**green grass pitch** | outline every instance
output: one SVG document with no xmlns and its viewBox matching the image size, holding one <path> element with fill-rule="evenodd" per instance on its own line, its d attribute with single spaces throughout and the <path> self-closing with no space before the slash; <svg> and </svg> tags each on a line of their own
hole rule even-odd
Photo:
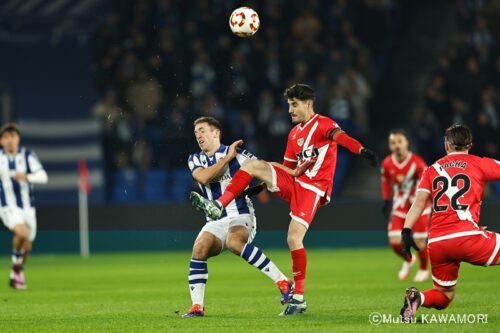
<svg viewBox="0 0 500 333">
<path fill-rule="evenodd" d="M 368 317 L 371 312 L 398 315 L 405 287 L 415 283 L 398 281 L 396 276 L 401 262 L 387 249 L 346 249 L 342 250 L 308 250 L 309 261 L 306 297 L 309 307 L 306 314 L 294 317 L 277 317 L 281 309 L 277 288 L 260 272 L 232 254 L 226 253 L 209 261 L 209 281 L 207 286 L 206 303 L 207 316 L 203 318 L 181 319 L 180 315 L 191 306 L 186 277 L 190 256 L 189 252 L 97 254 L 86 260 L 70 255 L 33 255 L 26 271 L 29 290 L 21 292 L 10 290 L 7 285 L 9 257 L 0 257 L 0 277 L 5 280 L 0 287 L 0 332 L 185 332 L 216 333 L 229 332 L 402 332 L 500 332 L 500 272 L 497 267 L 485 268 L 463 264 L 456 298 L 450 307 L 442 313 L 465 314 L 488 314 L 488 324 L 383 324 L 376 326 L 369 323 Z M 273 250 L 266 252 L 282 269 L 286 274 L 290 274 L 290 260 L 288 251 Z M 432 286 L 430 281 L 416 284 L 420 289 Z M 438 312 L 421 308 L 420 314 Z"/>
</svg>

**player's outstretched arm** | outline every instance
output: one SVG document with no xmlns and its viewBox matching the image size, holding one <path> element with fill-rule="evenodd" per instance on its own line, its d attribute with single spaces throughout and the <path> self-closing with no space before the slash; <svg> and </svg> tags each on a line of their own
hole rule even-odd
<svg viewBox="0 0 500 333">
<path fill-rule="evenodd" d="M 485 180 L 490 181 L 495 181 L 500 180 L 500 161 L 491 158 L 483 157 L 481 160 L 481 168 L 483 172 L 484 178 Z"/>
<path fill-rule="evenodd" d="M 209 167 L 205 168 L 198 168 L 193 171 L 193 178 L 198 182 L 204 185 L 208 184 L 211 180 L 219 175 L 230 161 L 235 157 L 237 153 L 235 149 L 243 144 L 243 140 L 237 140 L 229 147 L 228 152 L 226 156 L 220 159 L 213 165 Z"/>
<path fill-rule="evenodd" d="M 370 165 L 375 166 L 378 164 L 378 157 L 374 152 L 369 149 L 362 146 L 360 142 L 355 139 L 351 137 L 339 128 L 334 128 L 328 135 L 329 139 L 344 147 L 354 154 L 359 155 L 370 162 Z"/>
<path fill-rule="evenodd" d="M 298 177 L 304 173 L 310 165 L 314 163 L 312 160 L 307 160 L 297 165 L 295 169 L 290 168 L 282 164 L 275 162 L 270 162 L 272 165 L 282 169 L 292 176 L 294 177 Z"/>
<path fill-rule="evenodd" d="M 411 258 L 411 247 L 415 248 L 418 252 L 419 250 L 414 241 L 412 229 L 414 225 L 420 217 L 425 209 L 427 201 L 430 195 L 427 191 L 417 191 L 417 195 L 415 200 L 410 209 L 406 217 L 404 227 L 401 234 L 402 238 L 403 255 Z"/>
<path fill-rule="evenodd" d="M 28 174 L 20 172 L 16 172 L 13 176 L 13 180 L 14 179 L 19 182 L 20 181 L 29 182 L 35 184 L 46 184 L 48 181 L 48 176 L 45 170 L 43 169 L 34 172 Z"/>
<path fill-rule="evenodd" d="M 384 203 L 382 207 L 382 213 L 385 218 L 389 219 L 391 214 L 392 208 L 392 203 L 390 199 L 392 193 L 392 188 L 390 180 L 388 176 L 387 170 L 382 163 L 381 174 L 381 179 L 382 197 L 384 201 Z"/>
<path fill-rule="evenodd" d="M 43 169 L 27 174 L 27 178 L 28 182 L 35 184 L 46 184 L 48 181 L 48 176 L 45 170 Z"/>
</svg>

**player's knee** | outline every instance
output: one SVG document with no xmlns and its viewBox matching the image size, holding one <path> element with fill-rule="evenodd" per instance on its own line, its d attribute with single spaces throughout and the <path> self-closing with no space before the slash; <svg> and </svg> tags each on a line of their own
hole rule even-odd
<svg viewBox="0 0 500 333">
<path fill-rule="evenodd" d="M 436 288 L 444 294 L 444 297 L 442 298 L 442 302 L 438 305 L 435 306 L 436 309 L 441 310 L 446 309 L 452 301 L 454 299 L 455 293 L 455 289 L 454 287 L 451 287 L 447 288 Z"/>
<path fill-rule="evenodd" d="M 442 310 L 446 309 L 449 305 L 451 303 L 452 299 L 446 298 L 448 299 L 441 304 L 435 305 L 435 308 L 438 310 Z"/>
<path fill-rule="evenodd" d="M 255 173 L 258 169 L 261 163 L 261 161 L 253 159 L 246 159 L 241 166 L 241 169 L 251 174 Z"/>
<path fill-rule="evenodd" d="M 421 250 L 425 249 L 427 247 L 427 243 L 425 239 L 416 239 L 415 242 L 418 248 Z"/>
<path fill-rule="evenodd" d="M 28 237 L 28 228 L 23 224 L 19 224 L 15 226 L 13 230 L 16 237 L 23 241 L 26 241 Z"/>
<path fill-rule="evenodd" d="M 240 255 L 245 243 L 241 238 L 237 237 L 228 237 L 226 241 L 226 246 L 228 250 L 235 254 Z"/>
<path fill-rule="evenodd" d="M 389 239 L 389 243 L 391 246 L 394 245 L 400 245 L 401 243 L 401 237 L 399 236 L 390 236 Z"/>
<path fill-rule="evenodd" d="M 455 290 L 453 289 L 449 289 L 445 291 L 444 292 L 444 293 L 449 300 L 450 301 L 446 304 L 446 308 L 448 306 L 450 302 L 454 299 L 455 294 Z"/>
<path fill-rule="evenodd" d="M 298 249 L 303 247 L 302 238 L 295 234 L 288 234 L 287 238 L 287 242 L 290 249 L 293 250 Z"/>
<path fill-rule="evenodd" d="M 193 247 L 192 253 L 192 257 L 198 259 L 203 260 L 207 260 L 210 249 L 210 245 L 205 242 L 196 242 Z"/>
</svg>

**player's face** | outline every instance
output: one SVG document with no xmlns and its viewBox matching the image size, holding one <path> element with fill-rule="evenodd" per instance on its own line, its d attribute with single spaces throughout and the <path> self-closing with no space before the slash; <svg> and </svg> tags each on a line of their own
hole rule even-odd
<svg viewBox="0 0 500 333">
<path fill-rule="evenodd" d="M 300 123 L 306 120 L 309 111 L 312 110 L 312 101 L 308 100 L 304 101 L 302 101 L 296 98 L 292 98 L 294 99 L 288 99 L 289 109 L 288 111 L 291 117 L 293 123 Z"/>
<path fill-rule="evenodd" d="M 9 153 L 13 153 L 19 150 L 20 138 L 18 134 L 15 132 L 5 132 L 0 139 L 0 142 L 3 148 Z"/>
<path fill-rule="evenodd" d="M 400 157 L 405 156 L 408 152 L 409 146 L 409 142 L 407 138 L 404 135 L 400 134 L 391 134 L 389 137 L 389 147 L 391 152 L 396 155 Z"/>
<path fill-rule="evenodd" d="M 211 126 L 207 123 L 200 123 L 195 126 L 194 133 L 198 144 L 201 149 L 206 152 L 218 148 L 218 145 L 220 145 L 220 134 L 219 130 Z"/>
</svg>

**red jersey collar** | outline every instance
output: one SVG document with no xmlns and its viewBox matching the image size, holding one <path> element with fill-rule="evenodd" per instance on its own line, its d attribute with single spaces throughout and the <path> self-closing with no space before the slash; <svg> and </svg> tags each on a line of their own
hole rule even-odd
<svg viewBox="0 0 500 333">
<path fill-rule="evenodd" d="M 304 123 L 300 123 L 299 126 L 299 127 L 301 130 L 308 126 L 312 121 L 314 119 L 319 115 L 317 114 L 315 114 L 315 115 L 311 117 L 308 121 Z"/>
<path fill-rule="evenodd" d="M 405 167 L 410 160 L 411 160 L 412 156 L 412 152 L 409 152 L 407 157 L 406 158 L 406 159 L 401 162 L 397 161 L 397 160 L 394 155 L 395 154 L 391 154 L 391 159 L 392 157 L 393 162 L 397 167 L 401 169 L 401 168 Z"/>
</svg>

